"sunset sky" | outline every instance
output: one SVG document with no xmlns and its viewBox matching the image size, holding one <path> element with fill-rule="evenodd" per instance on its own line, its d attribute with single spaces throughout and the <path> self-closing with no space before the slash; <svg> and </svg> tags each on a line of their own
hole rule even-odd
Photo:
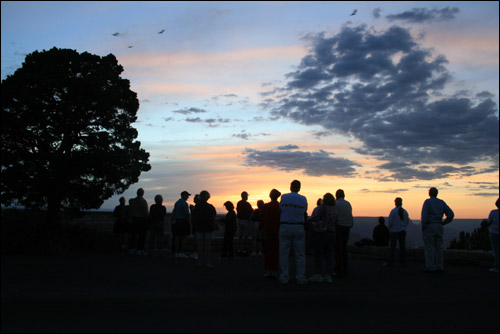
<svg viewBox="0 0 500 334">
<path fill-rule="evenodd" d="M 122 77 L 129 80 L 140 101 L 138 121 L 132 125 L 138 129 L 141 147 L 150 152 L 151 171 L 142 174 L 138 183 L 105 202 L 101 209 L 113 209 L 120 196 L 133 197 L 141 186 L 150 205 L 156 194 L 161 194 L 169 213 L 183 189 L 195 194 L 208 189 L 218 213 L 225 213 L 222 204 L 227 200 L 238 202 L 241 191 L 248 191 L 252 206 L 261 198 L 267 203 L 272 187 L 286 193 L 292 180 L 300 180 L 311 211 L 319 197 L 343 188 L 356 216 L 387 216 L 394 205 L 394 197 L 401 197 L 412 219 L 419 220 L 421 207 L 430 187 L 435 186 L 458 218 L 486 218 L 499 194 L 499 2 L 312 2 L 105 2 L 27 2 L 1 1 L 1 75 L 3 79 L 21 66 L 27 54 L 56 47 L 85 51 L 102 56 L 113 53 L 124 68 Z"/>
</svg>

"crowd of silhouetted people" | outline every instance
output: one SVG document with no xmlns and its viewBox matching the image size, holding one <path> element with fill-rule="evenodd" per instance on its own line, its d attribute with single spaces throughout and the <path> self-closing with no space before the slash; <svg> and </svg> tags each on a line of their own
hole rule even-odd
<svg viewBox="0 0 500 334">
<path fill-rule="evenodd" d="M 262 256 L 264 264 L 264 277 L 277 279 L 281 284 L 288 284 L 291 278 L 289 260 L 295 259 L 295 279 L 298 284 L 305 284 L 309 282 L 332 282 L 334 277 L 341 278 L 349 275 L 348 249 L 349 235 L 354 222 L 351 204 L 346 200 L 344 190 L 338 189 L 335 194 L 327 193 L 318 200 L 311 216 L 307 216 L 308 204 L 306 197 L 300 194 L 301 182 L 295 179 L 290 186 L 290 192 L 282 195 L 276 188 L 270 191 L 268 204 L 259 199 L 255 210 L 248 201 L 249 194 L 245 191 L 241 193 L 241 200 L 234 205 L 230 200 L 223 204 L 228 213 L 219 221 L 214 206 L 209 203 L 210 193 L 205 190 L 194 196 L 194 206 L 186 202 L 192 194 L 183 190 L 167 222 L 167 211 L 161 195 L 154 196 L 155 203 L 149 208 L 142 188 L 137 190 L 137 197 L 130 199 L 127 206 L 125 198 L 121 197 L 113 213 L 116 220 L 113 231 L 121 237 L 122 249 L 132 255 L 172 256 L 176 258 L 193 258 L 199 267 L 214 268 L 211 242 L 217 230 L 224 228 L 222 251 L 217 259 L 221 261 L 229 260 L 236 256 Z M 421 216 L 422 237 L 424 242 L 425 273 L 442 273 L 444 268 L 443 226 L 453 221 L 454 213 L 444 200 L 437 198 L 438 192 L 437 188 L 429 188 L 429 197 L 423 204 Z M 395 266 L 397 257 L 400 266 L 406 266 L 406 228 L 411 221 L 408 213 L 403 207 L 403 198 L 397 197 L 389 214 L 386 227 L 384 217 L 380 217 L 372 235 L 373 239 L 364 239 L 359 243 L 374 246 L 389 247 L 389 254 L 384 266 L 390 267 Z M 491 211 L 488 220 L 491 244 L 494 256 L 494 266 L 489 270 L 498 273 L 499 219 L 498 198 L 496 202 L 497 209 Z M 306 277 L 306 255 L 313 255 L 314 274 Z M 195 244 L 193 253 L 188 256 L 184 250 L 187 239 L 192 234 Z M 146 251 L 146 241 L 149 232 L 149 246 Z M 397 245 L 400 251 L 396 257 Z"/>
</svg>

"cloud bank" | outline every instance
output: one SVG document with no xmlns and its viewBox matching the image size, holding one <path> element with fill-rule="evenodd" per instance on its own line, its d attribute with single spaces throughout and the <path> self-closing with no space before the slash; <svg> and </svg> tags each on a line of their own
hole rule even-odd
<svg viewBox="0 0 500 334">
<path fill-rule="evenodd" d="M 364 26 L 345 27 L 336 35 L 328 38 L 323 32 L 312 36 L 310 53 L 303 58 L 295 71 L 286 75 L 287 84 L 265 93 L 266 103 L 273 115 L 287 118 L 306 125 L 320 125 L 330 132 L 353 137 L 363 143 L 354 150 L 360 154 L 372 156 L 383 162 L 379 167 L 392 173 L 384 180 L 428 180 L 455 175 L 465 176 L 498 170 L 499 132 L 498 107 L 488 92 L 474 94 L 461 92 L 451 95 L 446 92 L 446 84 L 451 80 L 446 58 L 420 46 L 407 29 L 393 26 L 383 31 L 375 31 Z M 264 162 L 263 152 L 249 152 L 249 157 Z M 444 12 L 430 11 L 436 15 L 446 16 Z M 484 163 L 482 168 L 471 165 L 479 162 Z M 274 163 L 270 158 L 269 165 Z"/>
<path fill-rule="evenodd" d="M 293 171 L 302 170 L 306 175 L 313 176 L 341 176 L 345 177 L 354 176 L 357 174 L 354 167 L 359 166 L 357 163 L 344 158 L 331 157 L 332 154 L 322 150 L 317 152 L 293 151 L 289 150 L 299 148 L 294 145 L 280 146 L 277 150 L 262 151 L 248 148 L 242 153 L 246 156 L 246 166 L 265 166 L 285 171 Z"/>
<path fill-rule="evenodd" d="M 455 7 L 451 8 L 449 7 L 439 9 L 415 8 L 411 9 L 413 10 L 402 12 L 404 13 L 389 15 L 385 17 L 391 22 L 398 20 L 411 23 L 428 23 L 436 21 L 445 21 L 455 19 L 455 15 L 460 12 L 459 8 Z M 380 11 L 376 12 L 374 10 L 374 15 L 378 14 L 379 16 Z"/>
</svg>

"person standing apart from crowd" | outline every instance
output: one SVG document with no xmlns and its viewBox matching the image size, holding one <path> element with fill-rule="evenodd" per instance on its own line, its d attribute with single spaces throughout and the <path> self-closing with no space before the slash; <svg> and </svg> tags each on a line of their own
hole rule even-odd
<svg viewBox="0 0 500 334">
<path fill-rule="evenodd" d="M 349 273 L 347 247 L 349 239 L 350 230 L 353 225 L 353 217 L 351 204 L 345 200 L 345 194 L 342 189 L 338 189 L 336 193 L 336 212 L 337 216 L 336 239 L 336 264 L 337 268 L 336 275 L 338 277 L 346 277 Z"/>
<path fill-rule="evenodd" d="M 181 198 L 175 203 L 174 208 L 172 215 L 172 234 L 175 239 L 173 242 L 173 250 L 175 258 L 188 258 L 188 256 L 183 253 L 183 246 L 185 242 L 186 238 L 190 233 L 190 212 L 187 200 L 191 194 L 184 190 L 181 194 Z"/>
<path fill-rule="evenodd" d="M 293 247 L 296 263 L 296 278 L 298 284 L 307 284 L 307 280 L 305 276 L 306 263 L 305 248 L 305 232 L 304 228 L 305 218 L 308 206 L 306 197 L 298 194 L 301 188 L 301 182 L 295 179 L 290 186 L 291 193 L 282 195 L 280 205 L 281 211 L 279 237 L 280 259 L 280 268 L 281 270 L 279 282 L 282 284 L 288 284 L 289 280 L 289 261 L 290 251 Z"/>
<path fill-rule="evenodd" d="M 227 259 L 232 259 L 234 255 L 234 237 L 237 229 L 236 214 L 234 210 L 234 204 L 229 201 L 224 202 L 224 206 L 228 212 L 222 222 L 224 226 L 224 233 L 223 246 L 222 253 L 220 259 L 226 260 Z"/>
<path fill-rule="evenodd" d="M 498 273 L 499 271 L 499 199 L 498 197 L 495 203 L 497 209 L 491 211 L 488 218 L 489 232 L 490 241 L 492 249 L 494 256 L 494 266 L 488 271 Z"/>
<path fill-rule="evenodd" d="M 196 230 L 198 246 L 197 246 L 199 258 L 197 265 L 200 268 L 204 263 L 207 268 L 213 269 L 214 267 L 211 263 L 211 240 L 213 235 L 216 213 L 215 207 L 207 202 L 210 197 L 209 191 L 204 190 L 200 192 L 199 202 L 197 203 L 193 212 L 192 220 Z"/>
<path fill-rule="evenodd" d="M 309 281 L 319 283 L 321 282 L 332 283 L 332 278 L 331 274 L 334 268 L 334 253 L 336 238 L 336 231 L 337 219 L 335 207 L 336 202 L 334 196 L 330 193 L 326 193 L 323 198 L 322 203 L 313 213 L 310 219 L 313 227 L 314 251 L 315 266 L 317 273 L 313 276 L 309 278 Z"/>
<path fill-rule="evenodd" d="M 167 211 L 165 206 L 163 206 L 163 199 L 161 195 L 156 195 L 154 199 L 156 204 L 151 205 L 149 213 L 149 223 L 150 237 L 149 244 L 150 252 L 152 255 L 156 254 L 163 255 L 164 247 L 164 224 Z"/>
<path fill-rule="evenodd" d="M 120 242 L 122 250 L 125 251 L 127 250 L 127 241 L 126 237 L 129 230 L 128 223 L 127 215 L 128 213 L 128 209 L 126 205 L 125 206 L 126 201 L 125 197 L 119 197 L 119 205 L 114 208 L 113 215 L 116 219 L 113 228 L 113 232 L 120 236 Z"/>
<path fill-rule="evenodd" d="M 253 209 L 251 205 L 248 201 L 248 193 L 245 191 L 240 194 L 242 199 L 238 202 L 236 207 L 238 224 L 239 241 L 239 245 L 238 254 L 243 255 L 248 255 L 247 245 L 249 236 L 251 235 L 251 223 L 250 218 L 253 212 Z"/>
<path fill-rule="evenodd" d="M 144 250 L 147 231 L 147 222 L 149 209 L 147 201 L 144 198 L 144 191 L 141 187 L 137 191 L 137 197 L 133 199 L 130 203 L 132 218 L 132 228 L 133 232 L 131 245 L 128 246 L 132 247 L 129 254 L 145 255 L 149 254 Z"/>
<path fill-rule="evenodd" d="M 390 233 L 388 228 L 385 224 L 385 218 L 381 216 L 381 217 L 378 218 L 378 225 L 374 228 L 372 237 L 373 235 L 374 246 L 379 246 L 384 247 L 388 246 L 390 238 Z"/>
<path fill-rule="evenodd" d="M 440 273 L 444 272 L 444 260 L 443 237 L 443 226 L 451 222 L 454 217 L 454 213 L 444 201 L 437 198 L 438 192 L 437 188 L 433 187 L 429 189 L 429 194 L 430 198 L 425 201 L 422 208 L 421 217 L 422 232 L 424 244 L 425 264 L 426 268 L 424 272 L 427 273 Z M 447 218 L 443 221 L 443 215 Z"/>
<path fill-rule="evenodd" d="M 401 266 L 406 266 L 406 230 L 409 223 L 410 222 L 408 212 L 404 209 L 402 207 L 403 200 L 398 197 L 395 200 L 396 207 L 391 210 L 388 220 L 388 226 L 390 234 L 390 253 L 388 261 L 383 266 L 393 266 L 395 257 L 396 249 L 396 245 L 399 241 L 399 259 Z"/>
<path fill-rule="evenodd" d="M 273 278 L 277 277 L 279 268 L 279 235 L 281 211 L 278 199 L 282 193 L 275 189 L 272 189 L 269 196 L 272 202 L 267 203 L 262 207 L 261 214 L 261 223 L 259 226 L 259 230 L 262 236 L 262 243 L 264 262 L 265 278 Z"/>
</svg>

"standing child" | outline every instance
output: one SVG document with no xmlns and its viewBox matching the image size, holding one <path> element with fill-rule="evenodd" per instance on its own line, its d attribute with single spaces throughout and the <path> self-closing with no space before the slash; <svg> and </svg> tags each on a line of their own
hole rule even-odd
<svg viewBox="0 0 500 334">
<path fill-rule="evenodd" d="M 236 231 L 236 214 L 234 210 L 234 206 L 232 202 L 228 201 L 224 203 L 224 205 L 228 212 L 222 222 L 225 226 L 223 248 L 222 253 L 220 259 L 229 259 L 233 258 L 234 254 L 233 244 L 234 242 L 234 238 Z"/>
</svg>

